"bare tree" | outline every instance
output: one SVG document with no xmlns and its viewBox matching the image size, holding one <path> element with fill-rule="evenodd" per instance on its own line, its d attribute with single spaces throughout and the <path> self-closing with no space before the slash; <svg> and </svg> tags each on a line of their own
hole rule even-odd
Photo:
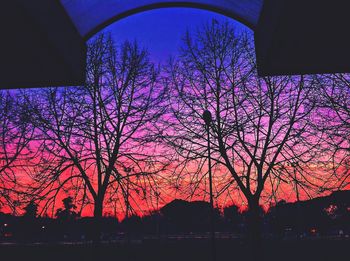
<svg viewBox="0 0 350 261">
<path fill-rule="evenodd" d="M 30 126 L 26 113 L 21 113 L 17 110 L 19 106 L 23 106 L 20 99 L 16 96 L 16 92 L 12 91 L 2 91 L 0 94 L 0 207 L 5 205 L 16 212 L 17 202 L 21 193 L 20 184 L 21 175 L 20 174 L 24 160 L 29 159 L 30 152 L 29 143 L 33 136 L 33 130 Z"/>
<path fill-rule="evenodd" d="M 251 234 L 259 235 L 260 205 L 297 193 L 309 197 L 327 189 L 332 189 L 334 184 L 330 180 L 328 169 L 329 155 L 323 149 L 324 136 L 322 132 L 314 129 L 312 123 L 316 117 L 315 104 L 310 97 L 314 95 L 315 80 L 311 77 L 299 76 L 291 77 L 261 78 L 257 76 L 253 48 L 248 34 L 237 34 L 229 23 L 220 24 L 215 20 L 202 28 L 194 35 L 187 32 L 179 59 L 170 61 L 168 76 L 163 80 L 170 90 L 169 101 L 170 109 L 166 118 L 159 126 L 162 134 L 162 140 L 176 151 L 178 164 L 174 172 L 173 180 L 190 188 L 191 195 L 196 195 L 196 191 L 207 191 L 206 177 L 207 141 L 202 114 L 204 110 L 210 110 L 214 118 L 210 130 L 210 143 L 212 151 L 216 197 L 222 196 L 226 197 L 238 190 L 238 195 L 248 204 Z"/>
<path fill-rule="evenodd" d="M 50 210 L 54 213 L 56 197 L 62 192 L 73 196 L 76 206 L 83 208 L 92 202 L 94 217 L 98 220 L 102 217 L 104 207 L 109 203 L 114 202 L 116 207 L 137 208 L 139 203 L 147 197 L 151 192 L 156 174 L 166 167 L 157 155 L 157 148 L 148 135 L 152 129 L 152 125 L 162 113 L 160 105 L 162 98 L 162 91 L 157 84 L 158 69 L 149 60 L 147 52 L 139 47 L 137 43 L 125 42 L 117 51 L 111 38 L 101 34 L 91 42 L 88 50 L 87 73 L 87 81 L 86 86 L 73 88 L 52 88 L 32 94 L 32 120 L 37 129 L 36 133 L 41 155 L 36 162 L 31 193 L 39 195 L 41 200 L 45 202 L 43 211 Z"/>
<path fill-rule="evenodd" d="M 332 154 L 334 169 L 334 175 L 338 176 L 340 181 L 339 184 L 339 189 L 345 188 L 349 186 L 350 182 L 349 177 L 350 179 L 350 74 L 334 74 L 332 75 L 317 75 L 318 87 L 318 95 L 314 96 L 315 101 L 318 105 L 318 111 L 320 118 L 318 128 L 322 128 L 328 136 L 328 146 L 332 148 Z"/>
</svg>

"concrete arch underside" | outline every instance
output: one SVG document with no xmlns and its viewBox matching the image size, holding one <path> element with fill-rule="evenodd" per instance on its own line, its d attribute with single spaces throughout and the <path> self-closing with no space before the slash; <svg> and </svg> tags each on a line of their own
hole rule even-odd
<svg viewBox="0 0 350 261">
<path fill-rule="evenodd" d="M 49 86 L 80 85 L 85 82 L 86 40 L 107 26 L 114 22 L 131 15 L 153 9 L 173 7 L 186 7 L 203 9 L 223 14 L 239 21 L 252 29 L 254 33 L 258 75 L 265 76 L 300 74 L 333 73 L 350 72 L 350 38 L 347 33 L 349 29 L 350 19 L 348 12 L 350 5 L 349 1 L 339 0 L 183 0 L 40 0 L 33 1 L 21 0 L 3 1 L 0 18 L 0 28 L 4 36 L 0 44 L 0 70 L 2 74 L 0 78 L 0 89 Z"/>
<path fill-rule="evenodd" d="M 184 0 L 180 1 L 176 0 L 140 0 L 134 1 L 112 0 L 90 0 L 86 1 L 78 0 L 61 0 L 61 4 L 62 4 L 77 28 L 83 38 L 87 39 L 107 26 L 114 22 L 134 14 L 154 9 L 174 7 L 184 7 L 202 9 L 219 13 L 237 20 L 254 30 L 257 26 L 263 4 L 263 0 Z"/>
</svg>

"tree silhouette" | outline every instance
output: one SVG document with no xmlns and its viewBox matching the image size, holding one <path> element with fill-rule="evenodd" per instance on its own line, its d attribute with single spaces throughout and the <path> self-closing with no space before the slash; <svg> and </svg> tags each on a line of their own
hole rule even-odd
<svg viewBox="0 0 350 261">
<path fill-rule="evenodd" d="M 329 168 L 330 156 L 326 150 L 323 130 L 314 128 L 317 117 L 315 108 L 316 104 L 311 98 L 316 94 L 316 81 L 311 77 L 301 76 L 269 77 L 257 77 L 256 64 L 250 36 L 245 34 L 237 35 L 230 24 L 213 22 L 206 25 L 193 34 L 186 33 L 180 56 L 169 63 L 167 76 L 164 81 L 170 91 L 169 98 L 169 111 L 173 118 L 162 121 L 162 140 L 175 151 L 178 164 L 174 172 L 174 180 L 179 181 L 189 188 L 190 195 L 207 195 L 206 170 L 207 141 L 202 114 L 204 110 L 210 110 L 214 118 L 210 130 L 210 140 L 214 172 L 216 196 L 235 194 L 245 200 L 249 210 L 247 214 L 251 238 L 256 242 L 261 232 L 261 205 L 284 197 L 286 191 L 293 191 L 306 197 L 316 196 L 320 191 L 335 189 L 339 179 L 332 176 Z"/>
<path fill-rule="evenodd" d="M 223 212 L 224 216 L 224 217 L 229 223 L 233 225 L 234 228 L 237 228 L 240 222 L 241 223 L 243 221 L 242 218 L 242 216 L 239 209 L 240 208 L 235 205 L 230 205 L 232 206 L 225 207 Z"/>
<path fill-rule="evenodd" d="M 88 48 L 87 75 L 86 86 L 71 88 L 51 88 L 27 95 L 31 105 L 32 123 L 36 128 L 37 142 L 41 155 L 33 172 L 34 181 L 31 187 L 31 194 L 40 195 L 44 202 L 43 211 L 52 210 L 59 192 L 63 190 L 73 192 L 75 201 L 83 207 L 89 204 L 93 204 L 97 231 L 99 221 L 102 217 L 104 206 L 110 202 L 117 202 L 120 208 L 130 209 L 139 207 L 138 202 L 149 198 L 153 193 L 154 176 L 166 167 L 156 149 L 149 135 L 152 131 L 152 125 L 163 112 L 159 106 L 162 100 L 162 90 L 157 84 L 158 69 L 149 60 L 147 51 L 139 47 L 137 43 L 124 42 L 118 50 L 110 38 L 101 34 L 91 41 Z"/>
<path fill-rule="evenodd" d="M 74 210 L 76 209 L 76 205 L 73 204 L 73 198 L 69 196 L 69 197 L 64 198 L 62 201 L 64 207 L 62 210 L 61 208 L 57 209 L 56 213 L 56 217 L 59 219 L 64 220 L 72 220 L 76 219 L 78 215 Z"/>
<path fill-rule="evenodd" d="M 24 211 L 25 211 L 24 216 L 25 217 L 33 219 L 37 217 L 38 213 L 38 204 L 37 204 L 33 201 L 31 201 L 25 206 Z"/>
<path fill-rule="evenodd" d="M 31 156 L 29 144 L 33 137 L 34 131 L 29 120 L 28 110 L 19 110 L 18 107 L 27 107 L 25 103 L 17 93 L 8 91 L 0 91 L 0 207 L 5 206 L 16 212 L 17 204 L 18 202 L 22 201 L 24 193 L 23 184 L 22 185 L 16 172 L 23 168 L 23 161 L 30 160 Z"/>
<path fill-rule="evenodd" d="M 338 185 L 338 189 L 342 189 L 347 188 L 350 183 L 350 74 L 334 74 L 330 75 L 318 75 L 316 78 L 318 83 L 317 87 L 318 95 L 313 96 L 318 107 L 318 114 L 320 119 L 317 126 L 315 128 L 323 129 L 327 137 L 327 142 L 326 146 L 332 149 L 332 151 L 334 174 L 339 180 Z"/>
</svg>

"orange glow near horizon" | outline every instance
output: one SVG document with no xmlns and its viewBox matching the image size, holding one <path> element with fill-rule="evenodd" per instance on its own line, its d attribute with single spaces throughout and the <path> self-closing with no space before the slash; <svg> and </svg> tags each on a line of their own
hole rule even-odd
<svg viewBox="0 0 350 261">
<path fill-rule="evenodd" d="M 129 215 L 145 216 L 161 208 L 168 203 L 175 199 L 179 199 L 191 201 L 209 201 L 207 174 L 205 173 L 202 181 L 196 191 L 190 191 L 190 187 L 192 181 L 188 176 L 182 179 L 181 187 L 177 188 L 171 184 L 167 184 L 168 180 L 165 176 L 169 174 L 162 175 L 161 172 L 157 177 L 158 182 L 159 194 L 155 195 L 154 191 L 146 191 L 151 194 L 144 199 L 140 197 L 139 191 L 130 191 L 129 202 L 133 210 Z M 243 211 L 247 209 L 246 201 L 241 193 L 238 189 L 230 176 L 223 171 L 217 170 L 213 172 L 214 190 L 214 203 L 215 207 L 222 209 L 233 204 L 236 205 Z M 260 203 L 267 212 L 270 205 L 276 203 L 280 200 L 285 200 L 288 202 L 294 202 L 298 200 L 294 188 L 294 184 L 282 184 L 278 189 L 278 193 L 279 197 L 271 198 L 271 188 L 267 185 L 261 199 Z M 125 218 L 126 208 L 125 201 L 121 194 L 116 192 L 113 197 L 105 199 L 103 215 L 108 216 L 115 217 L 121 220 Z M 46 213 L 40 213 L 54 218 L 56 210 L 63 207 L 61 200 L 68 196 L 74 196 L 68 191 L 61 191 L 56 197 L 54 205 L 50 206 Z M 90 195 L 89 197 L 90 203 L 85 206 L 81 209 L 81 206 L 76 203 L 77 207 L 76 211 L 80 213 L 82 217 L 93 216 L 93 206 Z M 300 200 L 306 200 L 311 197 L 301 190 L 299 197 Z M 29 178 L 23 178 L 28 174 L 22 173 L 21 185 L 28 185 Z M 216 196 L 223 185 L 232 184 L 223 192 L 217 198 Z M 326 190 L 311 196 L 326 196 L 332 192 Z M 8 206 L 4 206 L 0 211 L 6 213 L 14 213 Z M 17 209 L 16 215 L 23 215 L 23 205 Z M 39 213 L 45 205 L 45 199 L 39 203 Z M 82 193 L 78 193 L 76 199 L 80 198 Z M 350 189 L 349 185 L 343 189 Z"/>
</svg>

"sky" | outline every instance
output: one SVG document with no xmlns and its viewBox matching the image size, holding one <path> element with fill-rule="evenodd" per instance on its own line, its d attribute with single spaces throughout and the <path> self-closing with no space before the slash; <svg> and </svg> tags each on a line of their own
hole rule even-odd
<svg viewBox="0 0 350 261">
<path fill-rule="evenodd" d="M 157 63 L 163 63 L 167 61 L 169 57 L 177 54 L 183 37 L 187 31 L 194 31 L 199 27 L 215 19 L 220 22 L 229 21 L 236 26 L 238 31 L 243 30 L 251 30 L 240 23 L 232 19 L 216 13 L 199 9 L 189 8 L 163 8 L 136 14 L 118 21 L 105 28 L 102 32 L 111 34 L 117 45 L 123 43 L 125 40 L 138 42 L 149 51 L 151 60 Z M 90 216 L 92 212 L 92 206 L 88 206 L 83 213 Z M 62 194 L 57 201 L 59 206 L 62 198 L 67 195 Z M 200 197 L 206 197 L 204 195 Z"/>
<path fill-rule="evenodd" d="M 238 31 L 246 30 L 250 30 L 245 26 L 231 18 L 208 11 L 189 8 L 164 8 L 141 13 L 130 16 L 114 23 L 103 30 L 104 33 L 110 33 L 117 44 L 120 44 L 126 40 L 131 41 L 137 40 L 143 47 L 148 48 L 151 59 L 155 62 L 166 62 L 169 57 L 177 54 L 182 41 L 182 38 L 187 30 L 192 31 L 204 24 L 214 19 L 220 22 L 228 20 L 233 23 Z M 93 209 L 87 209 L 87 212 L 91 213 Z"/>
<path fill-rule="evenodd" d="M 163 8 L 136 14 L 118 21 L 107 27 L 103 32 L 111 33 L 114 39 L 117 44 L 125 41 L 126 40 L 132 41 L 137 40 L 144 47 L 148 49 L 152 60 L 156 62 L 164 62 L 171 56 L 176 54 L 181 44 L 181 40 L 187 30 L 192 31 L 213 19 L 220 21 L 230 20 L 237 28 L 237 30 L 251 30 L 235 20 L 213 12 L 191 8 Z"/>
<path fill-rule="evenodd" d="M 181 45 L 183 37 L 187 31 L 193 32 L 199 27 L 214 19 L 220 22 L 228 21 L 232 22 L 238 31 L 251 29 L 233 19 L 213 12 L 200 9 L 188 8 L 163 8 L 136 14 L 118 21 L 105 28 L 102 32 L 111 34 L 117 45 L 127 40 L 132 41 L 136 40 L 143 47 L 148 49 L 151 60 L 157 63 L 164 63 L 172 56 L 176 56 Z"/>
</svg>

